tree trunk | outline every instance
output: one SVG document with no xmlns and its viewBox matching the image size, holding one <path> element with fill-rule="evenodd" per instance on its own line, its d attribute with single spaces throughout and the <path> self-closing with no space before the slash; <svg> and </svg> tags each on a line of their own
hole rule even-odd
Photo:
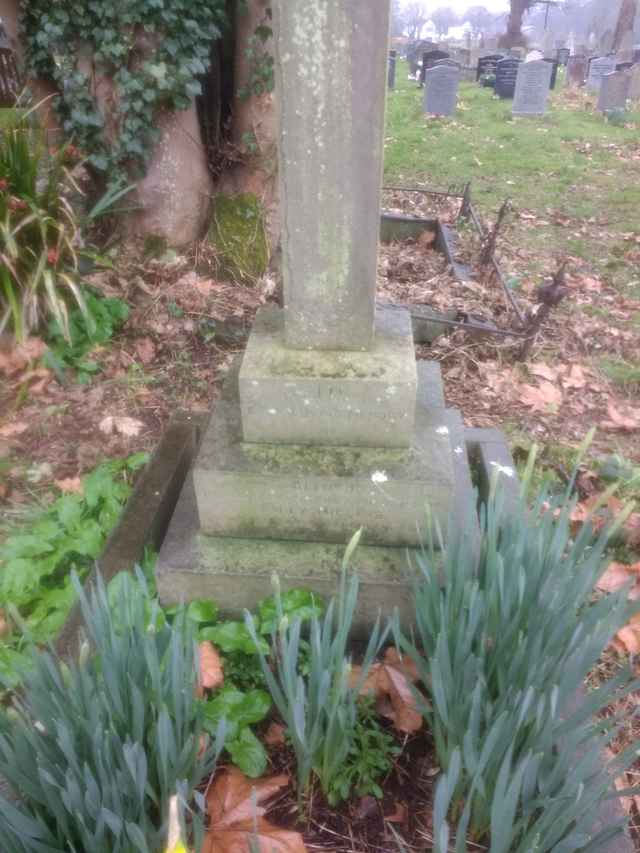
<svg viewBox="0 0 640 853">
<path fill-rule="evenodd" d="M 511 0 L 506 33 L 501 36 L 499 42 L 501 47 L 526 46 L 527 41 L 522 32 L 522 25 L 525 12 L 527 11 L 531 4 L 531 0 Z"/>
<path fill-rule="evenodd" d="M 233 105 L 232 132 L 232 141 L 243 154 L 242 159 L 224 173 L 216 187 L 217 192 L 233 195 L 250 192 L 260 199 L 266 214 L 266 224 L 271 250 L 275 251 L 279 241 L 280 229 L 277 177 L 277 121 L 274 92 L 241 99 L 237 94 L 246 84 L 251 73 L 250 62 L 247 56 L 247 46 L 257 27 L 269 21 L 266 14 L 272 0 L 252 0 L 245 11 L 238 8 L 236 18 L 234 84 L 236 93 Z M 270 38 L 264 45 L 264 51 L 273 54 L 273 43 Z"/>
<path fill-rule="evenodd" d="M 612 51 L 617 51 L 622 47 L 625 36 L 631 36 L 630 47 L 631 45 L 634 27 L 634 23 L 637 12 L 638 5 L 637 0 L 622 0 L 622 2 L 618 18 L 611 48 Z"/>
</svg>

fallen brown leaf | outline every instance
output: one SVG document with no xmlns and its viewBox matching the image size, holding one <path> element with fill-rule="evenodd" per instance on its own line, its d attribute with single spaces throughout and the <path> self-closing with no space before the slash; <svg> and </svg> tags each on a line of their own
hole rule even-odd
<svg viewBox="0 0 640 853">
<path fill-rule="evenodd" d="M 613 647 L 622 654 L 626 653 L 634 655 L 640 653 L 640 612 L 633 616 L 628 624 L 619 630 L 612 641 Z"/>
<path fill-rule="evenodd" d="M 281 724 L 274 722 L 272 722 L 269 726 L 263 738 L 264 743 L 269 746 L 280 746 L 285 744 L 285 727 Z"/>
<path fill-rule="evenodd" d="M 0 372 L 8 376 L 18 373 L 27 368 L 32 361 L 41 357 L 47 349 L 47 345 L 40 338 L 30 337 L 23 344 L 6 349 L 0 347 Z"/>
<path fill-rule="evenodd" d="M 300 833 L 279 829 L 268 822 L 263 816 L 267 810 L 263 804 L 289 783 L 289 777 L 283 775 L 257 780 L 250 780 L 235 767 L 225 771 L 216 778 L 207 795 L 207 803 L 210 821 L 209 830 L 202 848 L 202 853 L 252 853 L 256 848 L 262 853 L 308 853 Z"/>
<path fill-rule="evenodd" d="M 610 563 L 605 571 L 596 584 L 596 588 L 602 591 L 609 592 L 615 592 L 621 589 L 631 581 L 636 581 L 629 591 L 629 599 L 636 600 L 640 598 L 640 561 L 630 566 L 616 561 Z"/>
<path fill-rule="evenodd" d="M 416 698 L 409 682 L 417 680 L 417 670 L 414 663 L 407 659 L 400 660 L 395 649 L 388 649 L 383 663 L 377 663 L 372 666 L 360 689 L 360 695 L 373 695 L 376 699 L 376 706 L 379 713 L 391 719 L 396 729 L 406 733 L 413 733 L 422 728 L 423 722 L 422 715 L 417 708 Z M 354 666 L 351 673 L 350 680 L 352 687 L 356 687 L 361 679 L 362 667 Z"/>
<path fill-rule="evenodd" d="M 136 353 L 140 361 L 145 365 L 152 363 L 156 357 L 156 347 L 152 340 L 148 337 L 144 337 L 136 342 L 135 349 L 136 349 Z"/>
<path fill-rule="evenodd" d="M 563 398 L 562 391 L 550 382 L 542 381 L 538 386 L 526 385 L 521 385 L 519 390 L 521 402 L 535 411 L 538 410 L 543 412 L 548 411 L 549 407 L 558 407 L 562 402 Z"/>
<path fill-rule="evenodd" d="M 611 431 L 634 431 L 640 428 L 640 410 L 626 406 L 616 407 L 610 402 L 607 407 L 607 411 L 609 416 L 610 421 L 605 421 L 601 424 L 602 428 Z"/>
<path fill-rule="evenodd" d="M 562 378 L 562 383 L 565 389 L 581 389 L 585 387 L 587 380 L 583 368 L 579 365 L 575 364 L 572 365 L 568 375 Z"/>
<path fill-rule="evenodd" d="M 541 363 L 533 363 L 527 366 L 528 371 L 535 376 L 540 377 L 553 383 L 558 377 L 560 370 L 557 368 L 552 367 L 544 363 L 540 362 Z"/>
<path fill-rule="evenodd" d="M 211 642 L 206 641 L 199 643 L 200 673 L 201 686 L 206 689 L 214 689 L 220 687 L 224 682 L 224 667 L 223 662 L 218 652 Z"/>
<path fill-rule="evenodd" d="M 54 481 L 54 484 L 64 493 L 76 493 L 81 494 L 83 490 L 81 478 L 78 476 Z"/>
<path fill-rule="evenodd" d="M 144 427 L 144 423 L 138 420 L 124 416 L 107 416 L 100 422 L 99 427 L 100 431 L 108 435 L 115 433 L 128 437 L 134 437 L 138 435 Z"/>
<path fill-rule="evenodd" d="M 24 433 L 29 427 L 29 423 L 17 421 L 9 423 L 4 426 L 0 427 L 0 438 L 10 438 Z"/>
<path fill-rule="evenodd" d="M 406 824 L 408 821 L 408 809 L 405 803 L 396 802 L 394 812 L 390 815 L 385 815 L 384 818 L 386 822 Z"/>
</svg>

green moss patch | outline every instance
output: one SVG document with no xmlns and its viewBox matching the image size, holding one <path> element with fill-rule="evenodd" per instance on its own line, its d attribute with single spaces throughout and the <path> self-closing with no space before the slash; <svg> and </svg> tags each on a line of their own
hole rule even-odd
<svg viewBox="0 0 640 853">
<path fill-rule="evenodd" d="M 253 283 L 265 273 L 269 259 L 269 250 L 265 226 L 264 212 L 260 201 L 254 194 L 247 193 L 234 196 L 219 195 L 215 198 L 213 219 L 208 236 L 218 252 L 221 274 L 245 283 Z"/>
</svg>

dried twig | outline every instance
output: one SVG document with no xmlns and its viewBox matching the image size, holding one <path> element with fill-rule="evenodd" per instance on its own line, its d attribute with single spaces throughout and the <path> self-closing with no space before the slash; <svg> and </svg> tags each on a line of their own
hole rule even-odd
<svg viewBox="0 0 640 853">
<path fill-rule="evenodd" d="M 485 237 L 483 243 L 480 256 L 480 265 L 483 269 L 492 263 L 494 257 L 498 236 L 504 220 L 511 207 L 510 199 L 506 199 L 500 209 L 496 221 Z"/>
<path fill-rule="evenodd" d="M 569 291 L 565 281 L 567 263 L 565 259 L 560 265 L 550 284 L 541 286 L 536 290 L 537 304 L 528 316 L 527 331 L 527 336 L 518 353 L 517 360 L 525 361 L 539 331 L 548 318 L 554 308 L 561 303 Z"/>
</svg>

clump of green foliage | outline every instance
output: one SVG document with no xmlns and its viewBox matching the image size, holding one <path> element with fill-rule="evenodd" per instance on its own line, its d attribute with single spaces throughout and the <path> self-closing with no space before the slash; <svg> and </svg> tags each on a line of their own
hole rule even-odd
<svg viewBox="0 0 640 853">
<path fill-rule="evenodd" d="M 157 113 L 159 109 L 184 110 L 201 91 L 200 77 L 209 68 L 211 43 L 220 36 L 226 21 L 226 0 L 130 0 L 126 4 L 76 0 L 71 5 L 38 0 L 23 3 L 22 20 L 28 63 L 35 74 L 57 81 L 60 92 L 58 106 L 66 133 L 71 136 L 87 155 L 90 166 L 111 178 L 122 175 L 126 168 L 136 167 L 142 174 L 158 140 Z M 94 96 L 93 73 L 112 80 L 115 93 L 112 106 L 114 112 L 105 119 Z M 88 70 L 82 61 L 87 56 L 92 56 L 94 68 Z"/>
<path fill-rule="evenodd" d="M 393 737 L 383 730 L 371 700 L 364 698 L 359 701 L 357 718 L 354 728 L 352 741 L 341 771 L 332 780 L 329 787 L 328 798 L 329 805 L 335 805 L 354 795 L 359 797 L 372 796 L 381 799 L 384 795 L 378 781 L 392 770 L 393 758 L 401 752 Z"/>
<path fill-rule="evenodd" d="M 84 577 L 100 553 L 109 534 L 117 522 L 131 490 L 131 481 L 134 474 L 149 458 L 145 452 L 123 459 L 104 463 L 82 479 L 82 493 L 61 495 L 28 525 L 14 533 L 10 533 L 0 547 L 0 607 L 12 629 L 0 642 L 0 675 L 14 684 L 18 680 L 23 647 L 31 643 L 46 643 L 59 631 L 75 599 L 75 591 L 71 579 L 72 571 Z"/>
<path fill-rule="evenodd" d="M 55 318 L 51 319 L 48 326 L 47 337 L 49 348 L 45 355 L 45 361 L 56 373 L 59 377 L 63 377 L 65 370 L 75 370 L 79 383 L 85 383 L 100 370 L 99 365 L 89 357 L 92 350 L 108 343 L 119 328 L 125 323 L 129 316 L 129 307 L 123 300 L 116 298 L 104 298 L 87 288 L 83 288 L 86 315 L 77 309 L 70 310 L 68 318 L 68 338 Z M 87 314 L 91 322 L 85 321 Z"/>
<path fill-rule="evenodd" d="M 399 647 L 416 662 L 427 701 L 416 695 L 432 732 L 437 758 L 443 772 L 437 787 L 434 806 L 435 853 L 464 853 L 477 843 L 490 843 L 491 853 L 516 853 L 601 850 L 621 829 L 621 823 L 594 829 L 594 813 L 611 792 L 612 781 L 635 759 L 637 744 L 603 769 L 603 748 L 617 735 L 617 718 L 602 719 L 597 714 L 617 696 L 636 688 L 627 669 L 581 701 L 576 694 L 615 633 L 640 606 L 627 602 L 627 590 L 595 600 L 592 591 L 606 564 L 607 533 L 596 539 L 587 523 L 574 539 L 570 516 L 576 504 L 569 491 L 559 501 L 543 490 L 529 506 L 524 496 L 515 506 L 506 506 L 499 490 L 482 510 L 482 549 L 479 560 L 467 541 L 454 541 L 446 547 L 442 568 L 432 546 L 418 559 L 421 571 L 414 589 L 416 635 L 410 638 L 396 621 L 395 630 Z M 451 829 L 457 836 L 450 847 Z"/>
<path fill-rule="evenodd" d="M 256 27 L 245 48 L 245 54 L 248 72 L 247 79 L 238 91 L 238 95 L 241 100 L 247 100 L 252 96 L 259 96 L 273 91 L 275 87 L 274 62 L 274 57 L 266 48 L 266 44 L 273 35 L 273 31 L 271 26 L 272 12 L 271 8 L 267 8 L 262 22 Z"/>
<path fill-rule="evenodd" d="M 67 168 L 77 156 L 71 145 L 49 152 L 43 132 L 30 124 L 29 114 L 16 113 L 16 124 L 0 131 L 0 333 L 7 326 L 18 342 L 22 341 L 47 318 L 54 318 L 67 341 L 70 335 L 67 301 L 70 294 L 90 326 L 85 302 L 77 282 L 77 247 L 78 228 L 75 215 L 65 196 L 73 184 Z"/>
<path fill-rule="evenodd" d="M 94 653 L 68 665 L 48 653 L 37 655 L 32 672 L 26 676 L 24 692 L 9 711 L 0 709 L 0 771 L 20 800 L 15 806 L 0 797 L 3 853 L 65 853 L 71 849 L 99 853 L 155 853 L 166 848 L 170 799 L 177 794 L 185 806 L 200 799 L 195 789 L 213 769 L 220 749 L 205 732 L 202 708 L 194 693 L 198 657 L 192 629 L 183 611 L 177 614 L 172 625 L 168 625 L 139 572 L 137 580 L 126 574 L 113 609 L 100 579 L 88 599 L 76 577 L 74 581 Z"/>
<path fill-rule="evenodd" d="M 212 600 L 198 600 L 190 603 L 186 612 L 187 618 L 196 628 L 198 640 L 212 642 L 221 655 L 224 667 L 224 686 L 211 697 L 203 700 L 205 726 L 210 733 L 215 733 L 221 721 L 225 719 L 225 748 L 234 764 L 250 777 L 257 778 L 265 772 L 268 759 L 263 745 L 250 728 L 266 718 L 271 709 L 271 701 L 260 663 L 259 653 L 268 653 L 269 645 L 266 639 L 276 628 L 278 606 L 273 596 L 258 603 L 253 619 L 260 638 L 257 647 L 245 623 L 218 619 L 218 607 Z M 294 588 L 284 593 L 280 599 L 281 612 L 289 618 L 303 622 L 323 614 L 324 604 L 308 590 Z M 173 618 L 174 608 L 169 608 L 166 613 L 169 619 Z"/>
</svg>

